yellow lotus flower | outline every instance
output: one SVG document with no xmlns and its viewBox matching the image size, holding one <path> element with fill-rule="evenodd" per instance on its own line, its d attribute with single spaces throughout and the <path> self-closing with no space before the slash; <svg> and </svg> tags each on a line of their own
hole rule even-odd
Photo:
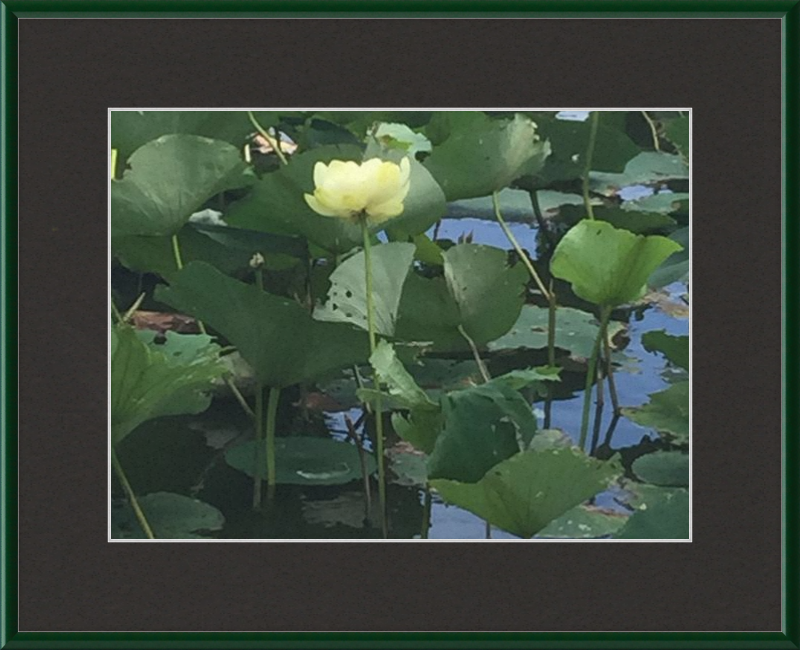
<svg viewBox="0 0 800 650">
<path fill-rule="evenodd" d="M 403 203 L 409 191 L 410 164 L 407 157 L 398 164 L 374 158 L 360 164 L 352 161 L 333 160 L 328 166 L 319 161 L 314 168 L 315 194 L 304 194 L 305 200 L 314 211 L 323 216 L 345 218 L 356 221 L 363 218 L 374 224 L 383 222 L 401 214 L 404 208 Z"/>
</svg>

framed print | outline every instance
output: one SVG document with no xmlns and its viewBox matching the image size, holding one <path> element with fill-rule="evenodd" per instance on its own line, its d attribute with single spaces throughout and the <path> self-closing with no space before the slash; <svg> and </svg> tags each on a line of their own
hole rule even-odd
<svg viewBox="0 0 800 650">
<path fill-rule="evenodd" d="M 798 648 L 797 516 L 798 141 L 798 2 L 735 3 L 515 3 L 131 3 L 6 1 L 2 7 L 3 53 L 3 647 L 735 647 Z"/>
</svg>

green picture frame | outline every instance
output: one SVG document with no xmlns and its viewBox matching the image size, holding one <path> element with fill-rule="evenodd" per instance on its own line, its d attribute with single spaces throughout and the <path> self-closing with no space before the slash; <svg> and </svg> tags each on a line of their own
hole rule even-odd
<svg viewBox="0 0 800 650">
<path fill-rule="evenodd" d="M 436 648 L 800 648 L 800 530 L 797 525 L 800 508 L 799 400 L 800 370 L 797 333 L 800 329 L 800 258 L 790 252 L 800 250 L 800 68 L 800 0 L 666 0 L 657 3 L 646 0 L 403 0 L 392 2 L 348 0 L 171 0 L 0 0 L 0 32 L 2 36 L 2 92 L 0 124 L 2 183 L 2 241 L 0 245 L 2 282 L 2 335 L 0 349 L 3 390 L 0 394 L 2 478 L 0 486 L 0 599 L 2 603 L 0 626 L 0 648 Z M 19 56 L 18 21 L 32 18 L 65 19 L 84 17 L 235 18 L 252 17 L 285 18 L 333 17 L 338 18 L 586 18 L 625 19 L 648 18 L 696 18 L 779 19 L 782 24 L 782 166 L 783 181 L 782 348 L 783 492 L 782 515 L 782 629 L 778 631 L 718 632 L 579 632 L 575 631 L 519 632 L 144 632 L 18 631 L 19 576 L 18 512 L 18 357 L 26 353 L 19 345 L 18 247 L 19 226 L 18 113 Z"/>
</svg>

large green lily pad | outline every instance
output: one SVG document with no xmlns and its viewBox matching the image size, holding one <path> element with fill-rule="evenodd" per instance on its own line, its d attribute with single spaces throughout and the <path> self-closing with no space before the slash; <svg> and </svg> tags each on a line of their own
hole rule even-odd
<svg viewBox="0 0 800 650">
<path fill-rule="evenodd" d="M 550 265 L 553 275 L 570 282 L 576 295 L 592 303 L 609 307 L 627 303 L 639 298 L 645 294 L 648 277 L 667 257 L 681 248 L 679 244 L 665 237 L 636 235 L 626 230 L 620 230 L 602 221 L 583 220 L 572 228 L 562 239 L 556 248 Z"/>
<path fill-rule="evenodd" d="M 506 187 L 518 177 L 534 173 L 540 169 L 550 152 L 550 145 L 537 136 L 536 123 L 521 114 L 516 114 L 510 119 L 493 119 L 479 112 L 449 112 L 437 120 L 447 122 L 446 126 L 439 123 L 438 128 L 447 131 L 447 136 L 441 144 L 436 145 L 424 164 L 443 189 L 448 201 L 484 196 Z"/>
<path fill-rule="evenodd" d="M 524 538 L 529 538 L 543 530 L 553 520 L 606 488 L 620 472 L 616 464 L 594 460 L 575 447 L 523 451 L 490 469 L 477 483 L 467 483 L 443 479 L 434 479 L 429 482 L 446 501 L 470 511 L 497 527 Z"/>
<path fill-rule="evenodd" d="M 210 403 L 209 394 L 214 380 L 225 373 L 225 369 L 216 356 L 217 347 L 208 345 L 207 339 L 199 340 L 191 336 L 192 344 L 182 346 L 182 354 L 175 356 L 176 343 L 172 343 L 164 354 L 156 345 L 149 345 L 138 337 L 136 331 L 126 325 L 111 329 L 111 371 L 110 376 L 111 436 L 112 444 L 116 445 L 144 421 L 160 416 L 198 413 L 204 411 Z M 172 341 L 185 341 L 180 335 L 174 334 Z"/>
<path fill-rule="evenodd" d="M 395 325 L 404 283 L 413 263 L 415 244 L 395 242 L 371 247 L 372 292 L 375 332 L 387 336 L 393 336 L 395 332 Z M 325 304 L 317 306 L 314 312 L 314 318 L 321 321 L 351 324 L 366 330 L 368 325 L 367 316 L 367 298 L 365 278 L 365 256 L 363 250 L 349 258 L 334 270 L 330 277 L 331 286 Z"/>
<path fill-rule="evenodd" d="M 208 537 L 204 533 L 221 529 L 225 521 L 224 517 L 218 509 L 204 502 L 179 494 L 164 492 L 158 492 L 136 498 L 156 539 L 187 539 Z M 130 505 L 127 501 L 112 502 L 111 511 L 111 537 L 117 539 L 145 539 L 146 537 Z"/>
<path fill-rule="evenodd" d="M 276 467 L 276 482 L 280 484 L 313 485 L 339 485 L 363 478 L 358 449 L 354 445 L 325 438 L 302 436 L 282 437 L 278 436 L 275 445 Z M 251 441 L 228 449 L 225 454 L 226 463 L 253 478 L 255 474 L 263 480 L 267 479 L 266 465 L 262 462 L 255 468 L 255 442 Z M 368 473 L 373 473 L 376 467 L 375 460 L 371 454 L 364 454 Z"/>
<path fill-rule="evenodd" d="M 652 428 L 661 433 L 668 434 L 676 443 L 681 444 L 688 442 L 690 432 L 689 403 L 690 381 L 682 381 L 674 384 L 668 388 L 650 395 L 650 402 L 640 407 L 623 408 L 621 413 L 641 426 Z"/>
<path fill-rule="evenodd" d="M 122 179 L 111 182 L 111 236 L 139 235 L 154 236 L 175 234 L 206 201 L 225 190 L 242 187 L 252 183 L 255 178 L 238 149 L 229 143 L 198 136 L 177 134 L 163 136 L 139 148 L 129 159 L 131 169 L 125 172 Z"/>
<path fill-rule="evenodd" d="M 206 263 L 194 262 L 175 275 L 171 287 L 159 287 L 156 293 L 157 299 L 185 313 L 191 314 L 222 334 L 234 345 L 253 368 L 259 380 L 265 385 L 283 387 L 316 377 L 334 369 L 366 361 L 370 352 L 366 333 L 341 323 L 326 323 L 314 320 L 306 309 L 298 303 L 260 290 L 255 286 L 245 284 L 227 276 Z"/>
<path fill-rule="evenodd" d="M 441 398 L 444 426 L 436 441 L 429 460 L 429 475 L 433 478 L 444 478 L 467 482 L 476 482 L 495 464 L 512 456 L 529 444 L 536 431 L 536 420 L 528 403 L 519 392 L 502 382 L 492 382 L 451 393 Z"/>
</svg>

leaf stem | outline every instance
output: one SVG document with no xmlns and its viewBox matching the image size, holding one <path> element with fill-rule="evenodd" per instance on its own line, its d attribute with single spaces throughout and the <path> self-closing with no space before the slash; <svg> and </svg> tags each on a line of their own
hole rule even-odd
<svg viewBox="0 0 800 650">
<path fill-rule="evenodd" d="M 459 324 L 458 331 L 467 342 L 471 350 L 484 382 L 489 382 L 491 378 L 490 374 L 489 374 L 484 362 L 480 355 L 478 348 L 473 339 L 468 335 L 463 326 Z"/>
<path fill-rule="evenodd" d="M 655 123 L 650 117 L 646 111 L 640 111 L 646 121 L 650 129 L 653 141 L 654 150 L 657 152 L 660 152 L 660 147 L 659 140 Z"/>
<path fill-rule="evenodd" d="M 423 499 L 423 511 L 422 524 L 420 532 L 420 539 L 428 539 L 431 518 L 432 498 L 430 489 L 426 486 L 423 490 L 424 494 Z"/>
<path fill-rule="evenodd" d="M 538 194 L 536 190 L 529 190 L 528 192 L 536 221 L 540 232 L 543 236 L 552 252 L 556 244 L 553 234 L 548 227 L 547 223 L 544 218 L 538 198 Z"/>
<path fill-rule="evenodd" d="M 230 377 L 226 377 L 225 381 L 237 401 L 245 412 L 251 419 L 255 419 L 255 414 L 238 388 Z"/>
<path fill-rule="evenodd" d="M 266 420 L 266 455 L 267 477 L 267 490 L 268 500 L 273 500 L 275 491 L 276 481 L 276 444 L 275 437 L 277 410 L 279 403 L 281 388 L 272 386 L 269 391 Z"/>
<path fill-rule="evenodd" d="M 584 449 L 588 432 L 589 417 L 590 409 L 592 386 L 594 382 L 597 366 L 597 361 L 603 336 L 606 330 L 611 311 L 610 307 L 603 306 L 601 309 L 600 322 L 600 327 L 594 344 L 587 371 L 583 405 L 582 420 L 579 443 L 579 448 Z"/>
<path fill-rule="evenodd" d="M 589 195 L 589 176 L 591 169 L 599 121 L 599 111 L 592 111 L 590 114 L 590 135 L 586 153 L 586 157 L 582 181 L 584 205 L 587 213 L 587 217 L 591 220 L 595 219 L 593 209 Z"/>
<path fill-rule="evenodd" d="M 256 387 L 254 420 L 255 428 L 255 442 L 254 446 L 253 471 L 254 482 L 253 489 L 253 508 L 256 509 L 261 506 L 262 496 L 262 480 L 260 476 L 261 458 L 261 448 L 262 432 L 264 424 L 263 419 L 263 399 L 264 387 L 262 383 L 258 382 Z"/>
<path fill-rule="evenodd" d="M 143 512 L 118 458 L 115 450 L 112 445 L 111 454 L 112 464 L 120 482 L 126 494 L 137 519 L 141 527 L 148 539 L 155 539 L 155 536 Z"/>
<path fill-rule="evenodd" d="M 498 193 L 494 192 L 492 197 L 495 215 L 497 220 L 504 232 L 507 238 L 512 245 L 531 275 L 540 291 L 544 297 L 549 299 L 549 292 L 545 287 L 539 275 L 525 252 L 503 218 L 499 206 Z"/>
<path fill-rule="evenodd" d="M 377 391 L 374 408 L 376 428 L 376 458 L 378 470 L 380 517 L 383 537 L 388 539 L 388 528 L 386 502 L 386 488 L 384 458 L 384 441 L 383 430 L 382 397 L 380 389 L 380 377 L 375 371 L 373 375 L 374 387 Z M 365 284 L 367 308 L 367 318 L 370 350 L 373 354 L 377 346 L 374 319 L 374 310 L 372 288 L 371 243 L 366 218 L 362 217 L 361 224 L 365 261 Z"/>
<path fill-rule="evenodd" d="M 184 267 L 177 233 L 173 234 L 171 239 L 172 243 L 173 254 L 176 265 L 178 271 L 181 271 Z M 203 322 L 201 320 L 197 319 L 198 328 L 203 335 L 207 335 L 207 332 Z"/>
<path fill-rule="evenodd" d="M 274 151 L 283 165 L 287 165 L 289 163 L 281 149 L 280 142 L 280 136 L 273 138 L 257 121 L 252 111 L 247 111 L 250 121 L 262 137 L 267 141 Z"/>
<path fill-rule="evenodd" d="M 361 441 L 356 430 L 356 428 L 349 416 L 345 414 L 344 419 L 348 435 L 356 446 L 359 458 L 364 486 L 365 504 L 365 516 L 368 521 L 371 519 L 371 499 L 370 478 L 367 469 L 366 455 Z"/>
<path fill-rule="evenodd" d="M 610 344 L 607 331 L 606 331 L 603 342 L 604 348 L 604 353 L 606 368 L 606 374 L 608 381 L 609 391 L 614 415 L 619 415 L 621 411 L 614 377 L 613 367 Z"/>
</svg>

